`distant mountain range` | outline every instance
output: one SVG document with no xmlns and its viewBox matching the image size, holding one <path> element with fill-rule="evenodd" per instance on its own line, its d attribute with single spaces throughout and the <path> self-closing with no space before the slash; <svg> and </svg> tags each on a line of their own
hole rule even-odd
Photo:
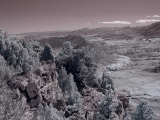
<svg viewBox="0 0 160 120">
<path fill-rule="evenodd" d="M 125 27 L 121 27 L 107 28 L 106 27 L 100 28 L 89 29 L 87 28 L 81 29 L 74 31 L 69 32 L 70 35 L 82 35 L 80 36 L 87 35 L 96 35 L 94 36 L 98 35 L 106 37 L 109 36 L 114 36 L 114 35 L 118 37 L 118 36 L 121 37 L 119 36 L 124 36 L 129 38 L 134 36 L 138 36 L 150 38 L 160 37 L 160 22 L 159 22 L 146 26 L 130 27 L 129 26 Z"/>
<path fill-rule="evenodd" d="M 90 29 L 89 28 L 85 28 L 77 30 L 71 31 L 56 31 L 42 32 L 38 32 L 26 33 L 18 34 L 16 35 L 22 36 L 26 39 L 41 40 L 47 39 L 53 37 L 65 37 L 70 35 L 71 36 L 91 36 L 100 37 L 107 40 L 108 39 L 131 39 L 138 36 L 144 38 L 151 38 L 160 37 L 160 22 L 158 22 L 147 26 L 129 27 L 130 26 L 124 27 L 118 27 L 110 28 L 106 27 Z"/>
</svg>

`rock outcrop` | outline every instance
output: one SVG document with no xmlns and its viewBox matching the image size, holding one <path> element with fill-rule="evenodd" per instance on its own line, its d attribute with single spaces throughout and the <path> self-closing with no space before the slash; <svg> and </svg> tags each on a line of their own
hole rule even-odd
<svg viewBox="0 0 160 120">
<path fill-rule="evenodd" d="M 57 103 L 58 105 L 57 100 L 61 99 L 62 94 L 61 90 L 58 85 L 57 76 L 56 66 L 52 61 L 42 62 L 42 66 L 38 67 L 37 68 L 34 72 L 26 74 L 25 76 L 14 76 L 10 81 L 9 79 L 8 84 L 11 88 L 16 89 L 18 89 L 20 92 L 20 94 L 24 94 L 26 97 L 29 104 L 31 108 L 35 107 L 39 104 L 41 103 L 43 104 L 53 102 L 55 102 L 55 106 Z"/>
</svg>

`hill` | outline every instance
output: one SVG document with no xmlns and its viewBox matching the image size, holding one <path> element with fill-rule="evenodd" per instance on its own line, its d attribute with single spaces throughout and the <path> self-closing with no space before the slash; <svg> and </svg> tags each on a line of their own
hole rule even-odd
<svg viewBox="0 0 160 120">
<path fill-rule="evenodd" d="M 119 39 L 131 39 L 135 37 L 135 36 L 139 36 L 143 37 L 152 38 L 159 37 L 160 35 L 160 22 L 158 22 L 150 25 L 144 26 L 132 27 L 126 26 L 128 27 L 117 27 L 111 28 L 107 27 L 97 28 L 92 29 L 86 28 L 81 29 L 72 31 L 57 31 L 39 32 L 25 33 L 21 34 L 17 34 L 17 36 L 21 36 L 27 40 L 31 40 L 29 39 L 36 40 L 41 40 L 49 38 L 54 39 L 50 37 L 63 37 L 71 35 L 72 36 L 88 36 L 86 35 L 98 36 L 104 38 Z"/>
<path fill-rule="evenodd" d="M 141 35 L 146 37 L 149 38 L 154 38 L 158 37 L 156 38 L 160 37 L 160 22 L 156 22 L 158 23 L 154 23 L 148 26 L 142 28 Z"/>
<path fill-rule="evenodd" d="M 85 46 L 89 43 L 82 37 L 78 36 L 68 36 L 64 37 L 56 37 L 46 38 L 39 41 L 41 45 L 41 46 L 45 46 L 46 43 L 49 43 L 53 48 L 54 49 L 58 49 L 62 47 L 64 42 L 70 41 L 71 42 L 73 47 L 75 48 L 79 48 L 83 46 Z"/>
</svg>

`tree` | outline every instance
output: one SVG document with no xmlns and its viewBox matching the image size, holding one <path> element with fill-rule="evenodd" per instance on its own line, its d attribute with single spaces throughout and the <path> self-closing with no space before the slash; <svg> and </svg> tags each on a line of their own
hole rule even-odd
<svg viewBox="0 0 160 120">
<path fill-rule="evenodd" d="M 32 66 L 27 63 L 24 63 L 22 67 L 23 73 L 25 74 L 33 69 Z"/>
<path fill-rule="evenodd" d="M 66 83 L 68 79 L 67 78 L 67 73 L 64 67 L 62 65 L 61 68 L 59 70 L 58 81 L 59 85 L 63 92 L 65 92 L 66 88 Z"/>
<path fill-rule="evenodd" d="M 61 54 L 66 55 L 72 54 L 73 50 L 73 48 L 71 44 L 71 42 L 67 41 L 69 42 L 65 42 L 63 45 L 62 49 Z"/>
<path fill-rule="evenodd" d="M 106 120 L 109 119 L 110 113 L 115 112 L 116 112 L 116 110 L 119 105 L 119 101 L 117 100 L 113 100 L 114 94 L 115 93 L 111 93 L 103 99 L 100 99 L 102 100 L 98 103 L 98 107 L 97 111 L 94 116 L 95 120 L 99 119 L 100 117 L 102 120 Z"/>
<path fill-rule="evenodd" d="M 79 93 L 75 82 L 74 81 L 73 75 L 70 73 L 68 76 L 68 80 L 66 89 L 69 96 L 67 103 L 67 104 L 71 105 L 75 104 L 79 105 L 77 104 L 81 104 L 80 94 Z"/>
<path fill-rule="evenodd" d="M 150 106 L 148 106 L 147 102 L 143 101 L 141 101 L 137 107 L 135 111 L 132 115 L 132 120 L 155 120 L 153 111 L 152 110 Z"/>
<path fill-rule="evenodd" d="M 48 105 L 50 106 L 46 105 L 45 106 L 44 108 L 41 104 L 40 104 L 37 109 L 35 113 L 34 114 L 33 120 L 67 120 L 67 119 L 63 117 L 61 112 L 60 112 L 51 105 L 53 104 Z"/>
<path fill-rule="evenodd" d="M 52 48 L 47 42 L 46 44 L 43 51 L 41 55 L 40 61 L 42 61 L 53 60 L 54 62 L 55 56 Z"/>
<path fill-rule="evenodd" d="M 2 80 L 6 78 L 11 78 L 14 73 L 12 69 L 8 67 L 10 66 L 7 66 L 7 62 L 5 61 L 3 56 L 0 55 L 0 80 Z"/>
<path fill-rule="evenodd" d="M 7 61 L 5 61 L 3 56 L 0 55 L 0 81 L 2 78 L 3 80 L 5 76 L 6 62 Z"/>
<path fill-rule="evenodd" d="M 112 80 L 109 76 L 108 74 L 104 73 L 103 74 L 102 79 L 101 88 L 108 89 L 111 87 L 114 91 L 114 85 Z"/>
<path fill-rule="evenodd" d="M 1 67 L 6 66 L 6 61 L 5 61 L 3 56 L 0 55 L 0 66 L 3 66 Z"/>
<path fill-rule="evenodd" d="M 12 90 L 7 86 L 5 81 L 1 81 L 3 82 L 0 82 L 0 87 L 1 85 L 0 90 L 0 120 L 21 120 L 19 119 L 23 116 L 27 106 L 23 105 L 26 104 L 25 101 L 25 97 L 23 100 L 23 97 L 19 99 L 18 98 L 17 100 L 18 96 L 16 92 L 16 90 Z"/>
<path fill-rule="evenodd" d="M 68 105 L 71 105 L 76 104 L 81 102 L 80 97 L 80 93 L 79 95 L 78 90 L 75 82 L 74 81 L 73 75 L 70 73 L 68 76 L 67 73 L 64 67 L 61 67 L 61 69 L 59 71 L 58 81 L 59 85 L 63 92 L 65 98 Z"/>
<path fill-rule="evenodd" d="M 7 37 L 5 37 L 6 35 L 6 33 L 0 33 L 0 36 L 2 36 L 0 40 L 0 53 L 4 58 L 8 65 L 11 65 L 9 66 L 14 67 L 15 71 L 19 73 L 19 72 L 23 70 L 21 69 L 26 70 L 22 72 L 24 72 L 32 70 L 39 62 L 39 54 L 36 49 L 35 51 L 35 45 L 37 49 L 38 48 L 40 47 L 35 42 L 31 41 L 32 42 L 27 42 L 24 40 L 19 40 L 19 41 L 15 39 Z M 25 67 L 27 63 L 28 67 L 28 68 L 32 68 L 27 70 L 23 68 Z M 30 65 L 30 67 L 28 66 Z"/>
<path fill-rule="evenodd" d="M 97 68 L 96 64 L 94 64 L 91 58 L 87 56 L 83 50 L 77 49 L 73 49 L 70 44 L 71 43 L 67 43 L 63 46 L 62 50 L 59 54 L 56 59 L 56 63 L 59 68 L 62 66 L 66 68 L 67 74 L 72 73 L 73 77 L 74 75 L 74 80 L 76 83 L 79 90 L 85 87 L 85 85 L 88 85 L 93 87 L 98 86 L 97 83 L 98 85 L 95 74 L 97 69 Z M 67 52 L 63 51 L 65 50 L 69 52 Z"/>
<path fill-rule="evenodd" d="M 59 74 L 58 81 L 59 85 L 63 92 L 64 97 L 66 105 L 67 105 L 66 108 L 65 116 L 68 117 L 72 115 L 74 113 L 81 114 L 82 106 L 82 101 L 80 97 L 80 95 L 77 88 L 76 83 L 74 81 L 73 75 L 71 73 L 67 75 L 67 73 L 64 67 L 61 67 L 60 71 L 59 69 Z"/>
</svg>

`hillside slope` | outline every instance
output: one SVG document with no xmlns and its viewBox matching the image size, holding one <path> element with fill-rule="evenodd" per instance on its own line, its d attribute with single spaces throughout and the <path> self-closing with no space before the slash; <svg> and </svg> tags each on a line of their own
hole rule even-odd
<svg viewBox="0 0 160 120">
<path fill-rule="evenodd" d="M 142 28 L 141 32 L 141 36 L 142 35 L 149 38 L 156 38 L 160 37 L 160 22 L 156 22 L 158 23 L 154 23 L 148 26 Z"/>
<path fill-rule="evenodd" d="M 48 43 L 54 48 L 52 49 L 57 49 L 62 47 L 63 43 L 69 41 L 71 42 L 73 47 L 75 48 L 79 48 L 83 46 L 86 46 L 87 45 L 87 41 L 82 37 L 78 36 L 68 36 L 64 37 L 54 37 L 43 39 L 39 41 L 42 46 L 45 46 L 46 43 Z"/>
</svg>

